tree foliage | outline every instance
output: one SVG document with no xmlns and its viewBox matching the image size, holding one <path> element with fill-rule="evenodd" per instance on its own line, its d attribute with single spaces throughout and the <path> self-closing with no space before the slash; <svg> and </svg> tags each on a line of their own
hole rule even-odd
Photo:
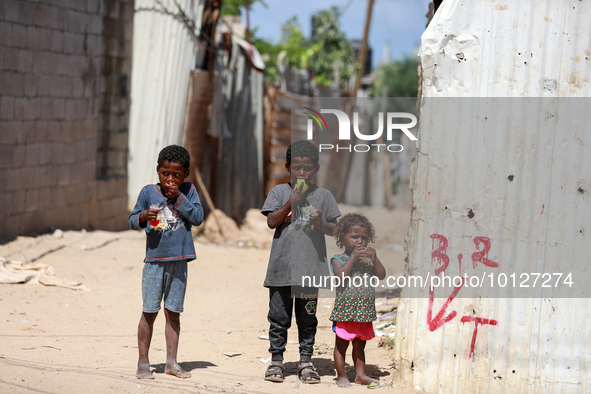
<svg viewBox="0 0 591 394">
<path fill-rule="evenodd" d="M 413 57 L 407 56 L 402 60 L 397 62 L 384 64 L 380 65 L 376 71 L 376 77 L 372 92 L 373 97 L 417 97 L 419 80 L 418 75 L 418 69 L 419 61 Z"/>
<path fill-rule="evenodd" d="M 312 27 L 315 35 L 312 39 L 312 44 L 318 46 L 319 50 L 309 59 L 309 66 L 315 77 L 316 82 L 323 85 L 332 85 L 335 81 L 335 63 L 338 67 L 341 81 L 348 81 L 353 74 L 354 70 L 353 64 L 355 63 L 354 52 L 345 34 L 341 29 L 339 18 L 341 13 L 338 8 L 334 6 L 327 10 L 320 10 L 313 17 Z"/>
<path fill-rule="evenodd" d="M 242 10 L 245 6 L 245 0 L 223 0 L 221 8 L 221 14 L 227 16 L 242 16 Z M 251 6 L 256 3 L 261 3 L 264 7 L 268 7 L 264 0 L 249 0 L 250 7 Z"/>
<path fill-rule="evenodd" d="M 277 78 L 277 72 L 276 67 L 278 58 L 281 52 L 285 52 L 284 61 L 288 67 L 301 70 L 308 69 L 318 84 L 331 85 L 335 82 L 334 68 L 335 63 L 339 65 L 340 81 L 348 81 L 354 71 L 354 53 L 350 44 L 340 26 L 338 8 L 333 7 L 328 10 L 322 10 L 315 14 L 313 20 L 314 37 L 308 40 L 302 32 L 301 26 L 296 16 L 291 17 L 283 26 L 281 42 L 275 45 L 261 38 L 254 37 L 252 41 L 259 52 L 267 57 L 266 63 L 265 78 L 269 81 L 275 82 Z"/>
</svg>

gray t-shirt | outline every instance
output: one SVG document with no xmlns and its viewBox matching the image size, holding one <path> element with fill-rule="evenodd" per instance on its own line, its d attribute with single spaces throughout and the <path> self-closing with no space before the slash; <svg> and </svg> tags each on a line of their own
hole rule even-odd
<svg viewBox="0 0 591 394">
<path fill-rule="evenodd" d="M 331 192 L 324 188 L 312 185 L 312 190 L 301 204 L 292 208 L 292 212 L 282 224 L 275 230 L 266 277 L 264 283 L 264 287 L 302 286 L 302 276 L 330 276 L 327 262 L 325 236 L 319 229 L 313 229 L 309 221 L 309 214 L 315 210 L 322 210 L 322 219 L 327 222 L 336 220 L 341 214 L 335 199 Z M 261 211 L 265 216 L 281 208 L 289 199 L 292 191 L 290 182 L 275 186 L 269 193 Z"/>
</svg>

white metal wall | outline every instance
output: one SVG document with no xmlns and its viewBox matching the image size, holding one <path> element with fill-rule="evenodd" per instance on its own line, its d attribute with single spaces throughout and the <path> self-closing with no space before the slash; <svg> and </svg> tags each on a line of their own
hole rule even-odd
<svg viewBox="0 0 591 394">
<path fill-rule="evenodd" d="M 134 206 L 137 196 L 144 185 L 157 181 L 156 172 L 156 161 L 158 153 L 162 148 L 170 144 L 182 145 L 188 84 L 190 71 L 195 69 L 200 50 L 195 39 L 181 19 L 172 15 L 179 13 L 177 2 L 188 17 L 196 23 L 197 29 L 201 25 L 204 0 L 135 0 L 135 8 L 133 42 L 133 57 L 131 85 L 131 105 L 128 168 L 128 192 L 130 210 Z"/>
<path fill-rule="evenodd" d="M 407 274 L 427 276 L 438 265 L 432 254 L 446 239 L 450 271 L 479 274 L 489 268 L 480 264 L 474 269 L 470 256 L 476 250 L 475 237 L 487 236 L 491 243 L 489 258 L 503 265 L 518 262 L 534 272 L 558 272 L 564 260 L 588 265 L 591 248 L 589 240 L 591 176 L 591 132 L 585 129 L 589 100 L 577 101 L 582 107 L 564 108 L 558 97 L 591 97 L 591 3 L 579 0 L 543 1 L 445 0 L 422 37 L 420 53 L 424 80 L 417 159 L 412 168 L 413 209 L 407 242 L 408 257 Z M 420 386 L 424 391 L 445 393 L 484 392 L 591 392 L 591 303 L 589 299 L 545 298 L 455 298 L 446 303 L 448 295 L 436 291 L 431 302 L 428 288 L 403 291 L 398 314 L 395 358 L 397 379 L 405 385 Z M 434 100 L 450 97 L 496 97 L 496 120 L 491 122 L 466 99 L 450 100 L 441 103 Z M 534 111 L 537 99 L 508 101 L 507 97 L 546 97 L 557 110 L 545 117 Z M 553 115 L 578 116 L 578 128 L 557 131 Z M 536 128 L 523 127 L 524 123 L 538 122 Z M 463 269 L 459 269 L 458 256 L 463 255 Z M 475 334 L 475 318 L 482 319 Z M 507 118 L 497 119 L 504 109 Z M 521 120 L 514 112 L 523 110 Z M 514 109 L 508 103 L 518 103 Z"/>
</svg>

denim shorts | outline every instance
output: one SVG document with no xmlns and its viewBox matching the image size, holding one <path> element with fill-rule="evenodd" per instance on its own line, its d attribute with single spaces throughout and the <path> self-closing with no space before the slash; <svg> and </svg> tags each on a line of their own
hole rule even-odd
<svg viewBox="0 0 591 394">
<path fill-rule="evenodd" d="M 154 313 L 160 311 L 162 299 L 164 299 L 164 307 L 170 311 L 177 313 L 183 312 L 183 307 L 186 289 L 187 279 L 187 260 L 176 260 L 175 261 L 157 262 L 145 262 L 142 274 L 142 290 L 143 312 L 148 313 Z"/>
</svg>

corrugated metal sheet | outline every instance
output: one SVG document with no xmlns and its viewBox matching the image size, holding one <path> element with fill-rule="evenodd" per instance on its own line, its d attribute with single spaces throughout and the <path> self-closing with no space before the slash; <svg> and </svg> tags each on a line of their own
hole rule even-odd
<svg viewBox="0 0 591 394">
<path fill-rule="evenodd" d="M 587 129 L 589 100 L 563 101 L 557 97 L 591 97 L 591 30 L 591 3 L 577 0 L 551 1 L 445 0 L 422 37 L 420 53 L 423 70 L 422 100 L 417 159 L 412 167 L 413 210 L 407 243 L 408 255 L 407 274 L 427 276 L 441 263 L 444 255 L 449 258 L 450 270 L 486 272 L 487 267 L 471 264 L 478 236 L 487 236 L 491 246 L 487 257 L 503 265 L 519 264 L 534 272 L 560 272 L 566 261 L 588 266 L 591 249 L 587 227 L 591 220 L 591 210 L 587 194 L 591 188 L 590 135 Z M 513 292 L 514 298 L 440 298 L 449 296 L 438 291 L 430 300 L 428 288 L 403 291 L 397 319 L 396 378 L 405 385 L 419 386 L 427 392 L 591 392 L 591 336 L 588 329 L 591 322 L 591 303 L 588 298 L 519 298 L 519 290 Z M 542 103 L 539 99 L 451 100 L 439 99 L 449 97 L 525 97 L 547 97 Z M 572 115 L 576 127 L 565 130 L 551 124 Z M 536 104 L 541 109 L 554 106 L 557 112 L 535 112 Z M 493 125 L 486 119 L 486 110 L 496 114 Z M 459 254 L 464 253 L 464 270 L 458 269 Z M 480 112 L 478 104 L 490 105 Z"/>
<path fill-rule="evenodd" d="M 231 57 L 226 51 L 218 53 L 214 69 L 214 84 L 215 88 L 209 132 L 205 139 L 207 142 L 203 148 L 203 163 L 201 173 L 216 207 L 239 222 L 243 220 L 248 209 L 261 207 L 263 199 L 263 73 L 251 67 L 248 58 L 253 54 L 237 43 L 234 36 Z"/>
<path fill-rule="evenodd" d="M 195 68 L 199 50 L 198 43 L 181 19 L 176 16 L 179 12 L 177 4 L 181 7 L 184 13 L 200 27 L 205 0 L 135 0 L 135 8 L 133 42 L 133 57 L 131 87 L 131 102 L 128 168 L 128 186 L 129 204 L 130 210 L 135 203 L 138 193 L 145 184 L 157 181 L 155 168 L 158 152 L 165 146 L 172 144 L 182 145 L 188 84 L 191 70 Z"/>
</svg>

